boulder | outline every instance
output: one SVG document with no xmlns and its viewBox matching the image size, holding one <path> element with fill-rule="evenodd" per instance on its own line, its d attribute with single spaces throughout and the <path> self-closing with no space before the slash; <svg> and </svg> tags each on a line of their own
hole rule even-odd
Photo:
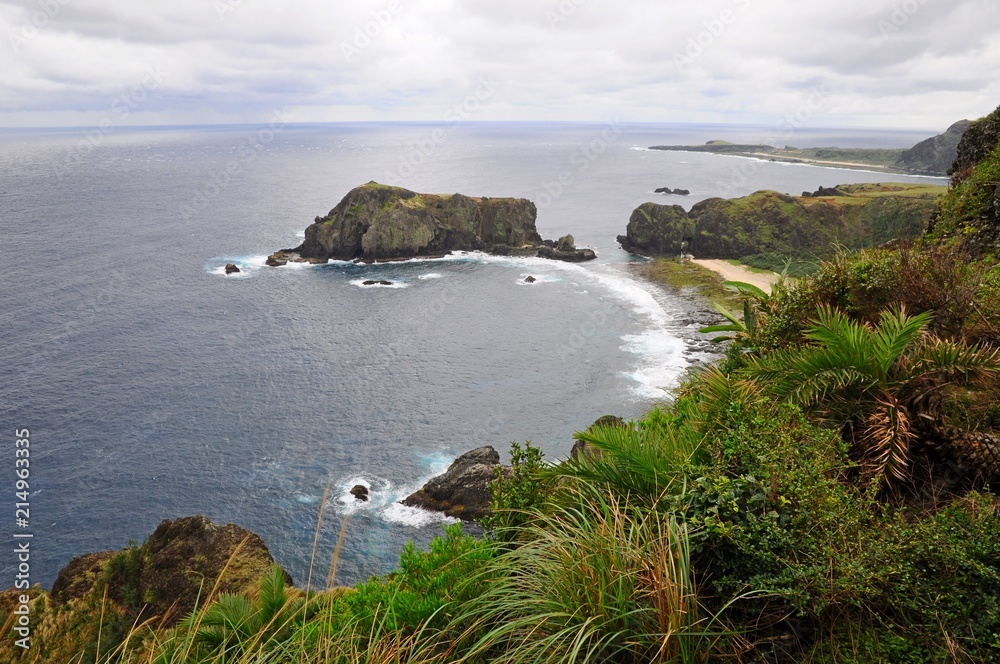
<svg viewBox="0 0 1000 664">
<path fill-rule="evenodd" d="M 240 268 L 236 265 L 232 263 L 228 263 L 225 267 L 225 272 L 228 276 L 228 274 L 239 273 L 241 272 Z"/>
<path fill-rule="evenodd" d="M 538 280 L 536 278 L 530 275 L 529 275 L 525 277 L 524 282 L 524 283 L 529 284 L 534 283 Z"/>
<path fill-rule="evenodd" d="M 577 438 L 570 452 L 570 458 L 574 460 L 578 460 L 582 457 L 593 458 L 597 458 L 601 455 L 601 451 L 584 441 Z M 627 424 L 621 417 L 610 415 L 604 415 L 588 427 L 586 433 L 590 432 L 596 427 L 607 427 L 628 428 Z"/>
<path fill-rule="evenodd" d="M 571 234 L 567 234 L 557 241 L 555 249 L 561 252 L 576 252 L 575 240 Z"/>
<path fill-rule="evenodd" d="M 489 514 L 492 495 L 490 485 L 497 476 L 498 468 L 503 472 L 509 472 L 509 467 L 500 465 L 499 453 L 491 446 L 484 446 L 463 454 L 454 461 L 445 473 L 430 480 L 419 490 L 400 502 L 404 505 L 443 512 L 447 515 L 465 520 L 476 520 Z"/>
<path fill-rule="evenodd" d="M 376 280 L 366 280 L 362 282 L 362 286 L 389 286 L 393 285 L 393 282 L 387 280 L 381 279 Z"/>
<path fill-rule="evenodd" d="M 537 251 L 537 256 L 539 257 L 568 262 L 583 262 L 595 259 L 597 254 L 590 248 L 581 249 L 574 249 L 570 251 L 553 248 L 546 246 L 542 246 Z"/>
<path fill-rule="evenodd" d="M 354 496 L 357 500 L 364 501 L 369 501 L 369 490 L 365 485 L 358 484 L 350 489 L 350 494 Z"/>
</svg>

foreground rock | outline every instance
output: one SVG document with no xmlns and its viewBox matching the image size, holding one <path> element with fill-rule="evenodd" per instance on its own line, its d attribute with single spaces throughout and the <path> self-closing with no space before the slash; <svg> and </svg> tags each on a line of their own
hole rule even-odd
<svg viewBox="0 0 1000 664">
<path fill-rule="evenodd" d="M 580 460 L 584 458 L 597 459 L 602 455 L 601 451 L 580 438 L 578 433 L 576 439 L 570 453 L 571 460 Z M 622 418 L 612 415 L 604 415 L 587 428 L 584 434 L 589 434 L 593 432 L 596 427 L 601 427 L 627 429 L 628 425 Z"/>
<path fill-rule="evenodd" d="M 492 495 L 490 486 L 500 468 L 504 472 L 509 472 L 509 467 L 501 465 L 499 454 L 492 446 L 484 446 L 463 454 L 454 461 L 445 473 L 430 480 L 419 490 L 400 502 L 404 505 L 442 512 L 449 516 L 466 520 L 476 520 L 489 514 Z"/>
<path fill-rule="evenodd" d="M 77 657 L 84 647 L 91 647 L 100 641 L 102 652 L 113 650 L 134 625 L 150 620 L 156 626 L 169 627 L 175 625 L 211 593 L 252 593 L 275 563 L 261 537 L 234 524 L 217 525 L 202 515 L 162 521 L 146 542 L 122 550 L 88 554 L 74 558 L 60 572 L 49 593 L 35 585 L 29 592 L 31 624 L 31 661 L 46 662 L 80 661 Z M 23 591 L 9 590 L 0 592 L 0 622 L 9 621 Z M 13 647 L 14 638 L 5 638 L 0 643 L 0 662 L 24 661 L 21 649 Z"/>
<path fill-rule="evenodd" d="M 371 182 L 354 189 L 324 217 L 319 217 L 306 229 L 304 242 L 299 247 L 278 251 L 268 257 L 267 265 L 280 266 L 291 260 L 324 263 L 330 260 L 350 260 L 366 262 L 442 256 L 454 251 L 482 251 L 500 255 L 539 256 L 544 248 L 546 257 L 574 261 L 590 260 L 596 256 L 592 250 L 551 251 L 535 229 L 537 207 L 528 199 L 471 197 L 460 194 L 447 195 L 419 194 L 406 189 Z"/>
</svg>

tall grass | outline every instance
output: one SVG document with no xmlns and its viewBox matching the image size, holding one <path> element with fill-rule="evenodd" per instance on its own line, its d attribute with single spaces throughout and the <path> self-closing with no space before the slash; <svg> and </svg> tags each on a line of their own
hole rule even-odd
<svg viewBox="0 0 1000 664">
<path fill-rule="evenodd" d="M 601 661 L 630 662 L 695 662 L 700 644 L 698 603 L 692 577 L 686 527 L 671 517 L 663 517 L 654 511 L 633 512 L 622 497 L 594 492 L 588 496 L 580 493 L 578 505 L 560 507 L 550 514 L 542 514 L 528 526 L 519 546 L 499 556 L 485 573 L 497 579 L 482 596 L 473 601 L 460 618 L 470 624 L 466 632 L 472 643 L 463 661 L 547 663 Z"/>
</svg>

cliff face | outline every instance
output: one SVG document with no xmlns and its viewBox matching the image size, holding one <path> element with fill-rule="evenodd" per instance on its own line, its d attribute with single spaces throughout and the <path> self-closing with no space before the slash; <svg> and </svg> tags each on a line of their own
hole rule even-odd
<svg viewBox="0 0 1000 664">
<path fill-rule="evenodd" d="M 625 236 L 617 238 L 623 247 L 633 253 L 655 256 L 675 256 L 681 253 L 682 242 L 686 251 L 703 258 L 741 258 L 758 255 L 770 255 L 790 257 L 827 255 L 838 245 L 857 247 L 885 242 L 898 237 L 915 237 L 924 231 L 939 192 L 893 196 L 894 190 L 904 188 L 896 185 L 844 185 L 798 197 L 764 190 L 738 199 L 711 198 L 698 203 L 687 213 L 679 206 L 665 206 L 646 202 L 632 213 Z"/>
<path fill-rule="evenodd" d="M 949 173 L 958 153 L 958 147 L 963 135 L 971 124 L 970 120 L 962 120 L 953 124 L 943 133 L 918 143 L 910 149 L 905 151 L 896 163 L 897 167 L 927 174 L 942 175 Z"/>
<path fill-rule="evenodd" d="M 401 188 L 372 183 L 354 189 L 325 217 L 319 218 L 306 229 L 305 242 L 294 250 L 303 258 L 315 261 L 338 260 L 375 260 L 440 255 L 456 250 L 515 251 L 542 245 L 542 240 L 535 227 L 536 207 L 530 200 L 510 198 L 475 198 L 459 194 L 449 195 L 420 194 Z"/>
<path fill-rule="evenodd" d="M 929 236 L 935 240 L 955 243 L 975 255 L 1000 257 L 1000 106 L 993 113 L 972 123 L 961 138 L 952 172 L 952 188 L 943 199 L 931 222 Z"/>
</svg>

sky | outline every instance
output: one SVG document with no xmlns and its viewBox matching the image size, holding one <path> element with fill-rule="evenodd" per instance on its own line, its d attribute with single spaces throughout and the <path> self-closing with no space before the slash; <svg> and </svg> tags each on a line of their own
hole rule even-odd
<svg viewBox="0 0 1000 664">
<path fill-rule="evenodd" d="M 872 127 L 943 130 L 956 120 L 983 116 L 1000 105 L 1000 0 L 989 0 L 519 0 L 0 0 L 0 127 L 266 123 L 278 117 L 297 122 L 374 121 L 541 121 L 778 124 L 791 121 L 826 127 Z"/>
</svg>

